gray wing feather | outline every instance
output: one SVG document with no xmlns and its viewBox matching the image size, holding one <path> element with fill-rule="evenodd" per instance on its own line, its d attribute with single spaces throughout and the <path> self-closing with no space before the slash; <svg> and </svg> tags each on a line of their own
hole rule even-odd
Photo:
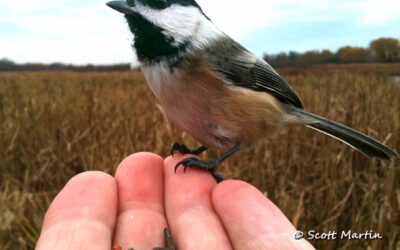
<svg viewBox="0 0 400 250">
<path fill-rule="evenodd" d="M 239 44 L 229 37 L 221 39 L 210 45 L 205 49 L 208 61 L 210 62 L 214 70 L 218 72 L 222 77 L 224 79 L 233 85 L 251 89 L 255 91 L 267 92 L 275 96 L 277 99 L 286 104 L 290 104 L 299 108 L 305 107 L 297 94 L 275 70 L 266 62 L 260 59 L 253 54 L 249 52 Z"/>
</svg>

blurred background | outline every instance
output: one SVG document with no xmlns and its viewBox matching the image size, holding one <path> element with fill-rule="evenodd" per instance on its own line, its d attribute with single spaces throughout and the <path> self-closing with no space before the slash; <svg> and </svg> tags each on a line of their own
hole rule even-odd
<svg viewBox="0 0 400 250">
<path fill-rule="evenodd" d="M 259 56 L 291 51 L 298 52 L 329 50 L 334 53 L 341 47 L 348 46 L 368 48 L 370 42 L 382 37 L 400 38 L 400 2 L 391 0 L 306 0 L 301 2 L 293 0 L 276 1 L 268 0 L 248 0 L 244 2 L 237 0 L 223 0 L 217 1 L 197 0 L 205 12 L 217 26 Z M 0 58 L 7 58 L 17 63 L 38 62 L 42 63 L 91 64 L 115 64 L 131 62 L 132 57 L 130 46 L 132 38 L 122 14 L 119 14 L 105 5 L 106 1 L 88 0 L 38 0 L 34 1 L 21 0 L 17 1 L 0 1 Z"/>
<path fill-rule="evenodd" d="M 126 156 L 139 151 L 152 151 L 166 157 L 174 141 L 183 142 L 193 148 L 200 144 L 169 121 L 148 87 L 141 72 L 130 70 L 130 64 L 137 65 L 131 49 L 132 37 L 122 16 L 106 6 L 105 2 L 92 0 L 41 0 L 33 1 L 0 1 L 0 249 L 33 249 L 38 238 L 44 214 L 50 202 L 72 176 L 83 171 L 100 170 L 113 174 L 120 161 Z M 252 51 L 272 64 L 299 94 L 310 111 L 345 124 L 373 137 L 400 152 L 400 2 L 385 0 L 318 1 L 224 0 L 215 1 L 198 0 L 204 11 L 221 29 Z M 256 186 L 270 199 L 277 204 L 299 230 L 324 232 L 352 230 L 361 233 L 371 230 L 384 236 L 382 240 L 352 240 L 310 241 L 317 249 L 400 249 L 400 185 L 399 160 L 392 162 L 372 161 L 340 142 L 304 127 L 291 127 L 280 130 L 277 136 L 233 157 L 220 167 L 225 177 L 244 180 Z M 212 159 L 223 152 L 211 150 L 203 155 L 203 159 Z"/>
</svg>

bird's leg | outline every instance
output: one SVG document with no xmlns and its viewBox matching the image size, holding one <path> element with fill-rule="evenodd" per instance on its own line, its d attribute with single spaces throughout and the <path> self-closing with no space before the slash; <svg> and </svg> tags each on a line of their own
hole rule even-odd
<svg viewBox="0 0 400 250">
<path fill-rule="evenodd" d="M 197 168 L 205 170 L 209 170 L 215 179 L 218 183 L 223 181 L 224 179 L 220 173 L 216 171 L 216 169 L 222 162 L 235 153 L 240 150 L 241 146 L 237 145 L 220 157 L 215 160 L 214 160 L 207 162 L 198 159 L 194 157 L 187 158 L 179 162 L 175 167 L 175 172 L 176 172 L 180 164 L 184 167 L 184 172 L 185 172 L 187 168 Z"/>
<path fill-rule="evenodd" d="M 171 150 L 171 155 L 173 156 L 175 152 L 175 151 L 179 151 L 182 154 L 189 154 L 198 155 L 207 150 L 208 148 L 204 146 L 202 146 L 198 148 L 192 150 L 188 148 L 185 144 L 181 144 L 177 142 L 175 142 L 172 147 Z"/>
</svg>

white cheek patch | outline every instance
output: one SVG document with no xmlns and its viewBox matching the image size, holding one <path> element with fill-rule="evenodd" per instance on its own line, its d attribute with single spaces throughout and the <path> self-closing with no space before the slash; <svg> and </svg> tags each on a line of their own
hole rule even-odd
<svg viewBox="0 0 400 250">
<path fill-rule="evenodd" d="M 184 42 L 185 38 L 190 37 L 194 32 L 193 28 L 195 28 L 201 17 L 201 13 L 195 7 L 174 5 L 162 10 L 157 10 L 147 6 L 137 3 L 135 7 L 136 11 L 138 12 L 148 20 L 163 29 L 166 35 L 174 38 L 176 42 L 180 44 Z"/>
<path fill-rule="evenodd" d="M 214 24 L 203 15 L 202 16 L 201 22 L 200 24 L 197 28 L 196 32 L 192 38 L 192 43 L 197 47 L 201 47 L 201 46 L 206 44 L 213 40 L 216 40 L 222 37 L 226 36 L 222 31 L 217 28 Z"/>
<path fill-rule="evenodd" d="M 193 6 L 185 6 L 174 4 L 165 9 L 159 10 L 144 5 L 139 2 L 132 9 L 140 14 L 149 21 L 163 29 L 163 34 L 174 39 L 175 45 L 179 45 L 185 43 L 189 38 L 195 46 L 200 45 L 205 42 L 218 37 L 219 36 L 224 34 L 217 28 L 203 15 L 199 9 Z"/>
</svg>

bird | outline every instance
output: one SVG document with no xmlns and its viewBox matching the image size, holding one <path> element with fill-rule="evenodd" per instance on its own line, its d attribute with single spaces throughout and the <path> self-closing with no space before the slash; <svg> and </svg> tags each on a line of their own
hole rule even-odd
<svg viewBox="0 0 400 250">
<path fill-rule="evenodd" d="M 304 125 L 342 141 L 370 158 L 382 160 L 390 160 L 399 157 L 398 153 L 374 139 L 351 128 L 307 111 L 299 96 L 287 82 L 265 61 L 252 53 L 217 27 L 194 0 L 128 0 L 107 2 L 108 6 L 119 12 L 123 13 L 133 37 L 132 49 L 149 86 L 170 119 L 204 146 L 191 150 L 184 144 L 174 143 L 171 150 L 172 156 L 176 150 L 181 153 L 198 155 L 209 148 L 221 148 L 226 150 L 225 154 L 215 160 L 204 161 L 192 156 L 184 159 L 175 166 L 175 173 L 181 164 L 185 172 L 188 167 L 209 170 L 217 182 L 224 181 L 223 177 L 216 169 L 225 160 L 240 150 L 252 147 L 259 141 L 269 137 L 282 127 L 292 125 Z"/>
</svg>

